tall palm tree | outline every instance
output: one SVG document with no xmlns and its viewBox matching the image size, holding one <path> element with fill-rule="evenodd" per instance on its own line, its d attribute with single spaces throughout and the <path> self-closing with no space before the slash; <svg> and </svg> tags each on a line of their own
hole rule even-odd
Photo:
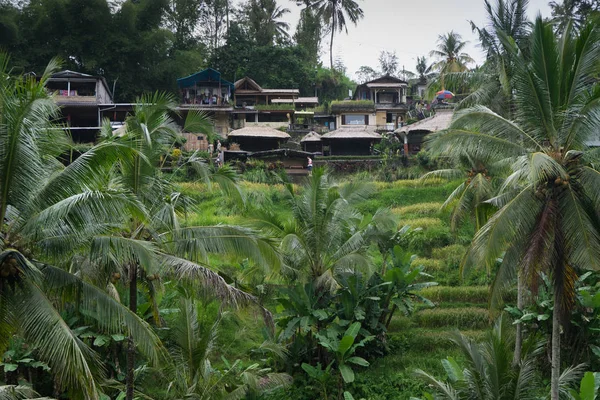
<svg viewBox="0 0 600 400">
<path fill-rule="evenodd" d="M 104 186 L 124 192 L 141 206 L 142 213 L 130 214 L 127 222 L 102 235 L 95 235 L 92 240 L 88 263 L 92 266 L 93 273 L 106 283 L 111 273 L 116 270 L 128 277 L 129 291 L 129 308 L 134 314 L 137 310 L 139 284 L 143 283 L 152 294 L 156 274 L 160 272 L 179 279 L 192 280 L 225 302 L 234 305 L 254 301 L 253 297 L 228 285 L 217 273 L 211 270 L 208 261 L 208 253 L 223 253 L 244 255 L 261 264 L 276 264 L 280 261 L 268 241 L 264 240 L 254 232 L 244 228 L 220 225 L 210 227 L 182 226 L 179 220 L 187 204 L 182 196 L 169 181 L 163 178 L 160 170 L 161 158 L 171 147 L 180 134 L 180 129 L 171 116 L 176 114 L 176 102 L 172 96 L 158 93 L 139 98 L 132 114 L 125 120 L 124 131 L 114 134 L 107 123 L 103 130 L 104 144 L 117 143 L 127 149 L 132 156 L 119 158 L 108 174 Z M 189 162 L 207 180 L 210 176 L 219 183 L 220 188 L 232 195 L 239 194 L 229 169 L 223 167 L 211 176 L 208 165 L 193 156 Z M 214 134 L 211 122 L 205 115 L 191 112 L 185 118 L 184 130 L 190 132 L 201 132 L 208 135 Z M 127 400 L 132 399 L 134 394 L 135 342 L 130 336 L 127 357 Z"/>
<path fill-rule="evenodd" d="M 430 57 L 436 57 L 438 60 L 432 64 L 431 69 L 439 72 L 441 81 L 442 89 L 444 89 L 444 79 L 445 75 L 455 72 L 462 72 L 467 70 L 467 64 L 475 62 L 468 54 L 463 52 L 467 42 L 463 41 L 461 35 L 452 31 L 438 36 L 437 45 L 437 49 L 430 52 Z"/>
<path fill-rule="evenodd" d="M 335 32 L 347 32 L 347 19 L 355 25 L 364 17 L 364 12 L 357 2 L 353 0 L 306 0 L 307 7 L 314 7 L 326 26 L 330 29 L 331 34 L 330 43 L 330 67 L 333 71 L 334 67 L 333 46 Z"/>
<path fill-rule="evenodd" d="M 355 209 L 356 202 L 364 199 L 372 193 L 373 187 L 360 183 L 352 183 L 338 186 L 322 168 L 316 168 L 300 195 L 293 193 L 293 188 L 289 188 L 289 203 L 292 214 L 290 219 L 283 219 L 266 211 L 261 212 L 261 219 L 256 222 L 257 226 L 281 239 L 280 249 L 286 269 L 282 272 L 293 279 L 299 279 L 314 283 L 318 289 L 329 289 L 335 286 L 337 273 L 346 269 L 367 268 L 369 263 L 365 253 L 365 246 L 371 238 L 383 231 L 388 231 L 390 237 L 397 227 L 390 214 L 382 210 L 367 219 Z"/>
<path fill-rule="evenodd" d="M 254 35 L 258 44 L 265 46 L 269 45 L 273 45 L 274 41 L 281 41 L 290 37 L 288 31 L 290 27 L 289 23 L 282 21 L 283 17 L 291 12 L 288 8 L 283 8 L 277 4 L 277 0 L 253 0 L 250 4 L 249 19 Z"/>
<path fill-rule="evenodd" d="M 0 52 L 0 222 L 0 351 L 5 352 L 12 335 L 19 335 L 38 350 L 40 358 L 49 364 L 59 389 L 66 389 L 73 398 L 98 399 L 100 394 L 99 382 L 102 376 L 97 355 L 73 333 L 60 314 L 66 302 L 95 317 L 97 325 L 105 332 L 120 333 L 124 331 L 139 342 L 139 349 L 154 364 L 164 359 L 164 350 L 158 338 L 148 325 L 99 288 L 49 263 L 53 254 L 67 254 L 78 249 L 93 234 L 105 231 L 107 226 L 115 224 L 127 212 L 140 209 L 133 199 L 122 193 L 98 188 L 97 183 L 119 152 L 118 146 L 96 146 L 72 168 L 64 168 L 57 159 L 67 148 L 66 137 L 61 129 L 50 122 L 58 116 L 58 108 L 45 89 L 45 84 L 59 63 L 52 61 L 39 81 L 32 77 L 13 77 L 8 72 L 8 56 Z"/>
<path fill-rule="evenodd" d="M 527 53 L 514 50 L 515 72 L 513 84 L 515 89 L 515 114 L 512 122 L 484 107 L 476 107 L 459 113 L 447 132 L 436 134 L 432 144 L 436 151 L 454 154 L 461 152 L 487 152 L 513 158 L 512 173 L 507 179 L 500 195 L 489 201 L 500 209 L 475 236 L 465 262 L 465 266 L 490 263 L 505 254 L 494 284 L 496 288 L 506 284 L 517 271 L 531 283 L 541 270 L 552 274 L 555 291 L 552 339 L 552 400 L 558 400 L 560 368 L 560 325 L 573 303 L 575 278 L 579 269 L 600 269 L 600 226 L 598 220 L 600 173 L 594 167 L 595 151 L 587 150 L 586 141 L 595 135 L 600 121 L 600 91 L 594 78 L 600 71 L 598 62 L 600 29 L 590 23 L 576 35 L 568 28 L 560 39 L 549 26 L 539 16 L 533 28 L 530 47 Z"/>
</svg>

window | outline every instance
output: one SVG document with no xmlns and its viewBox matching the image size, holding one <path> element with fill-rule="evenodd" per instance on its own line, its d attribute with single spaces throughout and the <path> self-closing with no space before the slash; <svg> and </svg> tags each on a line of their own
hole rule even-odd
<svg viewBox="0 0 600 400">
<path fill-rule="evenodd" d="M 364 115 L 345 115 L 344 114 L 342 123 L 345 125 L 367 125 L 368 123 L 368 116 Z"/>
</svg>

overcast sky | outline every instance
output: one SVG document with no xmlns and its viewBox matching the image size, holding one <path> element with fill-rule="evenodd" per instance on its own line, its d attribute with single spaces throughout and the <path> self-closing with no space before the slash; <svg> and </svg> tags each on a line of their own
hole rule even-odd
<svg viewBox="0 0 600 400">
<path fill-rule="evenodd" d="M 477 45 L 477 36 L 472 32 L 468 21 L 472 20 L 479 26 L 486 25 L 486 14 L 484 9 L 483 0 L 357 0 L 364 11 L 365 17 L 355 26 L 349 26 L 347 36 L 344 32 L 335 36 L 334 43 L 334 58 L 338 57 L 342 59 L 350 76 L 355 78 L 355 72 L 363 65 L 368 65 L 374 68 L 378 68 L 378 57 L 381 50 L 396 51 L 400 62 L 408 70 L 415 71 L 416 56 L 428 56 L 429 51 L 434 49 L 438 35 L 453 30 L 461 34 L 469 43 L 466 51 L 480 64 L 484 59 L 483 54 Z M 291 25 L 290 33 L 294 33 L 301 9 L 292 0 L 278 0 L 278 4 L 291 10 L 286 19 Z M 545 17 L 550 17 L 550 8 L 547 0 L 530 0 L 528 15 L 533 19 L 539 12 Z M 329 38 L 324 38 L 321 57 L 325 66 L 329 66 Z"/>
</svg>

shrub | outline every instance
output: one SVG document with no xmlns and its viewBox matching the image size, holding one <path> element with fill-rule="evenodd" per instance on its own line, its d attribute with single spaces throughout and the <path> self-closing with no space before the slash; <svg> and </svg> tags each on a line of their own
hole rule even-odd
<svg viewBox="0 0 600 400">
<path fill-rule="evenodd" d="M 418 326 L 425 328 L 455 327 L 461 329 L 484 329 L 490 325 L 490 319 L 488 310 L 484 308 L 470 308 L 436 309 L 426 309 L 416 313 L 413 317 Z"/>
<path fill-rule="evenodd" d="M 333 113 L 339 112 L 366 111 L 375 111 L 375 105 L 373 101 L 367 100 L 347 100 L 345 101 L 332 101 L 330 108 Z"/>
</svg>

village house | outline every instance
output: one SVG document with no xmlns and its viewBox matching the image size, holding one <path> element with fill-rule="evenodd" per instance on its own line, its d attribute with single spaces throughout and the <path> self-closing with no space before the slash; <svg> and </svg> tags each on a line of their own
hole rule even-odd
<svg viewBox="0 0 600 400">
<path fill-rule="evenodd" d="M 357 86 L 353 98 L 354 101 L 370 101 L 374 105 L 373 109 L 374 119 L 366 121 L 364 125 L 371 125 L 375 126 L 377 131 L 386 131 L 391 132 L 400 127 L 406 119 L 406 114 L 408 110 L 407 103 L 408 82 L 389 75 L 381 77 Z M 340 114 L 338 125 L 348 125 L 360 122 L 360 117 L 353 117 L 349 113 L 350 117 L 342 120 L 344 114 Z"/>
<path fill-rule="evenodd" d="M 101 127 L 103 114 L 114 107 L 112 94 L 104 77 L 90 75 L 67 70 L 54 73 L 48 80 L 46 88 L 51 93 L 56 104 L 60 106 L 61 114 L 61 121 L 69 132 L 75 142 L 94 142 Z"/>
<path fill-rule="evenodd" d="M 427 134 L 447 129 L 452 121 L 454 111 L 453 107 L 437 107 L 433 115 L 429 117 L 412 124 L 403 126 L 399 128 L 394 132 L 403 142 L 404 154 L 416 154 L 421 150 L 424 138 Z"/>
</svg>

